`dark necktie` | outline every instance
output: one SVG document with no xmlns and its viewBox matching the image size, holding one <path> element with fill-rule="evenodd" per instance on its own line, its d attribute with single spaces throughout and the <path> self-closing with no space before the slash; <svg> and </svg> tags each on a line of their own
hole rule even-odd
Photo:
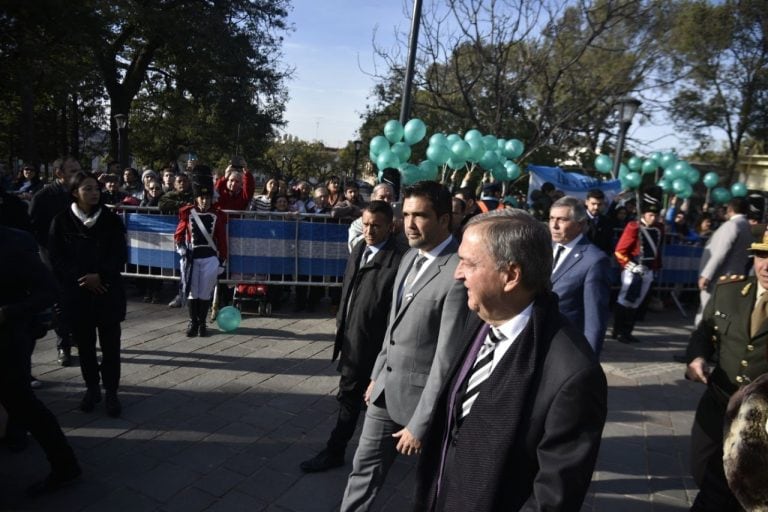
<svg viewBox="0 0 768 512">
<path fill-rule="evenodd" d="M 501 339 L 498 335 L 494 333 L 493 327 L 488 333 L 487 337 L 477 356 L 476 360 L 468 377 L 466 390 L 462 399 L 462 405 L 459 417 L 460 422 L 470 412 L 471 408 L 479 393 L 480 387 L 491 375 L 494 351 Z"/>
<path fill-rule="evenodd" d="M 554 257 L 553 262 L 553 270 L 556 268 L 563 251 L 564 251 L 565 247 L 562 245 L 558 244 L 557 247 Z"/>
<path fill-rule="evenodd" d="M 367 246 L 363 253 L 361 258 L 360 265 L 361 267 L 367 264 L 369 258 L 371 257 L 372 253 L 370 246 Z"/>
</svg>

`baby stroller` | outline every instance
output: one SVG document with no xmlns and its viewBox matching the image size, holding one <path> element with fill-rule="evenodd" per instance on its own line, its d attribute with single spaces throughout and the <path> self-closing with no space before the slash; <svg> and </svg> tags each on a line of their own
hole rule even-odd
<svg viewBox="0 0 768 512">
<path fill-rule="evenodd" d="M 241 311 L 241 313 L 248 313 L 247 309 L 255 310 L 255 314 L 259 316 L 268 316 L 272 314 L 272 305 L 270 291 L 268 285 L 263 283 L 241 283 L 234 286 L 232 305 Z"/>
</svg>

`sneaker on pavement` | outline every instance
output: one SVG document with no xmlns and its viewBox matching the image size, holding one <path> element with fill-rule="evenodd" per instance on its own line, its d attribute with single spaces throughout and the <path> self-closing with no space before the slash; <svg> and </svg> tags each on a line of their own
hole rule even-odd
<svg viewBox="0 0 768 512">
<path fill-rule="evenodd" d="M 71 365 L 71 349 L 67 348 L 59 348 L 58 351 L 57 361 L 59 365 L 63 367 L 67 367 Z"/>
</svg>

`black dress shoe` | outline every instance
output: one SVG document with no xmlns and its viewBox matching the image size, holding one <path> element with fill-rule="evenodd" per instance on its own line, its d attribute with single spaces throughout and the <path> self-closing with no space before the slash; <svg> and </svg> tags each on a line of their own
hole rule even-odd
<svg viewBox="0 0 768 512">
<path fill-rule="evenodd" d="M 198 333 L 198 324 L 190 321 L 188 324 L 186 331 L 186 336 L 189 337 L 196 337 Z"/>
<path fill-rule="evenodd" d="M 328 449 L 324 449 L 313 458 L 302 462 L 300 465 L 301 470 L 308 473 L 321 472 L 330 469 L 343 466 L 344 464 L 344 457 L 343 453 L 331 453 Z"/>
<path fill-rule="evenodd" d="M 94 409 L 96 404 L 101 402 L 101 391 L 97 389 L 95 390 L 88 389 L 85 393 L 81 401 L 80 407 L 81 411 L 86 412 L 92 412 Z"/>
<path fill-rule="evenodd" d="M 76 463 L 64 469 L 54 470 L 43 480 L 35 483 L 26 490 L 26 495 L 29 497 L 39 496 L 52 493 L 64 487 L 79 477 L 82 472 L 81 468 Z"/>
<path fill-rule="evenodd" d="M 67 348 L 63 348 L 58 350 L 58 354 L 57 361 L 61 367 L 69 367 L 71 364 L 71 349 Z"/>
<path fill-rule="evenodd" d="M 105 405 L 106 411 L 108 415 L 115 418 L 120 416 L 122 409 L 121 404 L 117 396 L 116 392 L 107 391 L 105 398 Z"/>
<path fill-rule="evenodd" d="M 198 334 L 201 337 L 206 337 L 208 336 L 208 332 L 206 323 L 199 323 Z"/>
<path fill-rule="evenodd" d="M 622 343 L 629 344 L 633 344 L 638 343 L 641 341 L 640 340 L 630 334 L 618 334 L 616 338 L 616 340 Z"/>
</svg>

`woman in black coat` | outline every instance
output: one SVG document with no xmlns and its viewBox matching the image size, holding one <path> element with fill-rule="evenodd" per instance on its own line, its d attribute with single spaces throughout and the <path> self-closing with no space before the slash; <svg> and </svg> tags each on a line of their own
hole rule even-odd
<svg viewBox="0 0 768 512">
<path fill-rule="evenodd" d="M 100 380 L 106 393 L 106 409 L 109 416 L 118 417 L 122 408 L 117 397 L 120 375 L 120 351 L 121 323 L 126 315 L 126 299 L 120 272 L 125 264 L 127 251 L 124 225 L 119 217 L 100 204 L 100 187 L 93 173 L 80 171 L 71 180 L 70 191 L 73 201 L 70 208 L 56 216 L 51 225 L 49 241 L 50 260 L 62 290 L 61 302 L 63 321 L 72 329 L 73 339 L 77 342 L 81 370 L 87 389 L 79 407 L 85 412 L 90 412 L 101 399 Z M 96 339 L 97 331 L 103 359 L 99 367 L 96 351 Z"/>
</svg>

